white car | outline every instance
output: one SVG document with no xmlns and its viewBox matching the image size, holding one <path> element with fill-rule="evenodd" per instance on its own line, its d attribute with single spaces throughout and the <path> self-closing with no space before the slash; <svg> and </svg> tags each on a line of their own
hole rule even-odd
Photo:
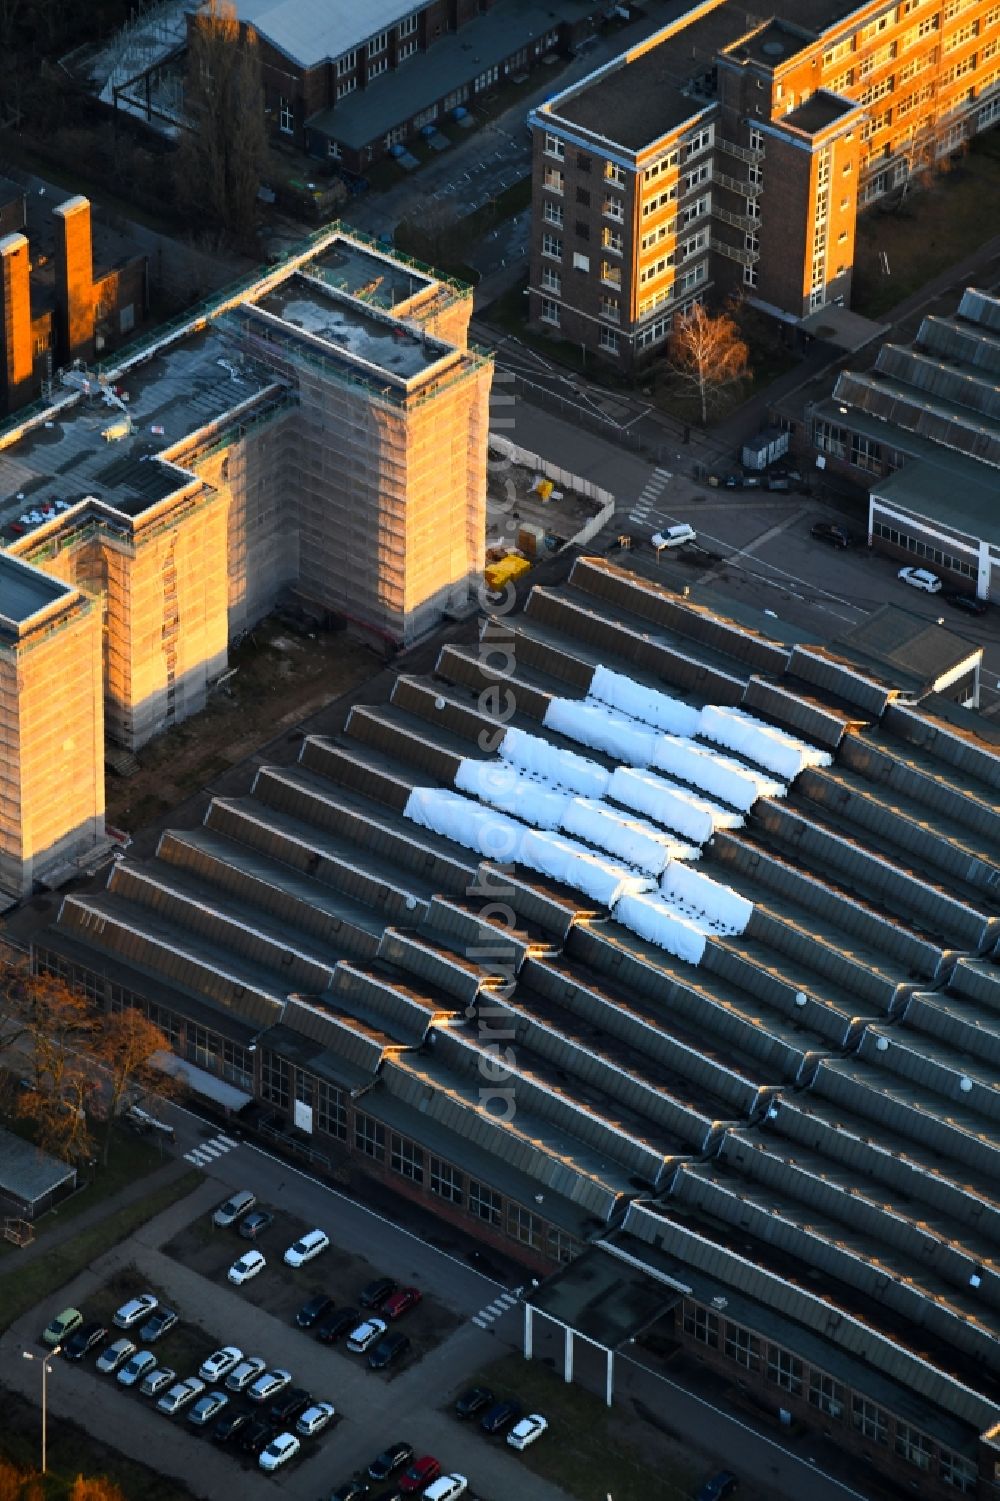
<svg viewBox="0 0 1000 1501">
<path fill-rule="evenodd" d="M 143 1320 L 159 1306 L 157 1297 L 149 1293 L 144 1293 L 121 1306 L 114 1315 L 113 1322 L 115 1326 L 124 1329 L 128 1329 Z"/>
<path fill-rule="evenodd" d="M 137 1350 L 121 1367 L 117 1372 L 116 1379 L 123 1387 L 131 1387 L 135 1385 L 155 1369 L 157 1365 L 157 1359 L 153 1352 L 145 1350 Z"/>
<path fill-rule="evenodd" d="M 140 1385 L 141 1394 L 147 1396 L 158 1396 L 176 1380 L 176 1371 L 166 1367 L 158 1367 L 142 1378 Z"/>
<path fill-rule="evenodd" d="M 547 1430 L 548 1424 L 546 1419 L 541 1414 L 533 1413 L 519 1420 L 511 1429 L 507 1435 L 507 1444 L 517 1450 L 523 1450 L 536 1441 Z"/>
<path fill-rule="evenodd" d="M 267 1371 L 258 1378 L 249 1389 L 247 1393 L 249 1400 L 259 1403 L 264 1402 L 274 1397 L 290 1383 L 292 1379 L 291 1373 L 283 1369 L 278 1368 Z"/>
<path fill-rule="evenodd" d="M 116 1372 L 123 1363 L 136 1353 L 137 1346 L 129 1339 L 121 1338 L 106 1347 L 98 1357 L 96 1363 L 96 1368 L 100 1373 L 109 1374 Z"/>
<path fill-rule="evenodd" d="M 289 1432 L 281 1432 L 264 1448 L 259 1457 L 259 1464 L 262 1469 L 268 1472 L 276 1470 L 297 1455 L 301 1448 L 300 1438 Z"/>
<path fill-rule="evenodd" d="M 912 566 L 908 566 L 899 570 L 897 576 L 899 580 L 915 588 L 934 594 L 940 592 L 942 588 L 942 582 L 940 578 L 928 570 Z"/>
<path fill-rule="evenodd" d="M 202 1364 L 199 1370 L 199 1377 L 208 1382 L 216 1382 L 229 1374 L 243 1359 L 243 1352 L 238 1347 L 230 1346 L 221 1348 L 208 1357 Z"/>
<path fill-rule="evenodd" d="M 284 1255 L 284 1263 L 292 1267 L 299 1267 L 312 1259 L 330 1246 L 329 1236 L 321 1230 L 315 1229 L 306 1234 L 286 1251 Z"/>
<path fill-rule="evenodd" d="M 296 1432 L 304 1437 L 313 1437 L 323 1430 L 335 1416 L 335 1409 L 332 1404 L 325 1402 L 317 1402 L 306 1409 L 297 1420 L 296 1427 Z"/>
<path fill-rule="evenodd" d="M 259 1377 L 266 1370 L 266 1361 L 261 1357 L 244 1357 L 229 1373 L 225 1379 L 225 1385 L 228 1390 L 235 1392 L 241 1392 Z"/>
<path fill-rule="evenodd" d="M 252 1250 L 239 1257 L 229 1269 L 227 1275 L 229 1281 L 236 1285 L 241 1285 L 248 1281 L 264 1269 L 266 1262 L 265 1258 L 259 1250 Z"/>
<path fill-rule="evenodd" d="M 205 1390 L 205 1383 L 196 1377 L 190 1377 L 171 1387 L 157 1402 L 157 1409 L 170 1416 L 175 1415 L 196 1398 L 203 1394 Z"/>
<path fill-rule="evenodd" d="M 387 1326 L 386 1322 L 377 1318 L 372 1318 L 364 1322 L 355 1328 L 349 1337 L 347 1343 L 347 1349 L 354 1353 L 364 1353 L 386 1332 Z"/>
<path fill-rule="evenodd" d="M 454 1501 L 466 1491 L 468 1482 L 466 1477 L 458 1473 L 444 1474 L 436 1480 L 423 1492 L 422 1501 Z"/>
</svg>

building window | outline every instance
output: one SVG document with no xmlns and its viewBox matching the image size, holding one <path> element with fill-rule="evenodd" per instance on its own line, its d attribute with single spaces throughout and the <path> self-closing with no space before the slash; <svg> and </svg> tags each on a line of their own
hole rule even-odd
<svg viewBox="0 0 1000 1501">
<path fill-rule="evenodd" d="M 626 175 L 624 167 L 610 161 L 605 161 L 604 168 L 604 179 L 610 185 L 624 187 L 626 182 Z"/>
<path fill-rule="evenodd" d="M 542 254 L 554 259 L 561 260 L 563 252 L 563 241 L 555 236 L 545 233 L 542 239 Z"/>
<path fill-rule="evenodd" d="M 619 351 L 619 336 L 616 331 L 602 325 L 599 329 L 599 348 L 603 351 L 612 354 L 617 355 Z"/>
<path fill-rule="evenodd" d="M 895 1453 L 923 1471 L 929 1470 L 933 1451 L 932 1441 L 924 1434 L 904 1423 L 897 1421 L 895 1440 Z"/>
<path fill-rule="evenodd" d="M 888 1443 L 888 1414 L 874 1403 L 854 1393 L 852 1397 L 852 1424 L 866 1439 L 884 1445 Z"/>
<path fill-rule="evenodd" d="M 549 1227 L 547 1234 L 547 1250 L 550 1258 L 562 1264 L 567 1264 L 573 1260 L 579 1249 L 578 1244 L 570 1235 L 554 1227 Z"/>
<path fill-rule="evenodd" d="M 615 230 L 605 227 L 602 233 L 602 247 L 619 256 L 623 253 L 623 235 L 621 231 Z"/>
<path fill-rule="evenodd" d="M 810 1404 L 831 1418 L 839 1419 L 843 1416 L 845 1392 L 843 1386 L 832 1378 L 817 1370 L 811 1370 L 808 1398 Z"/>
<path fill-rule="evenodd" d="M 317 1129 L 326 1135 L 343 1141 L 347 1140 L 347 1108 L 342 1090 L 317 1078 L 314 1082 L 315 1104 L 315 1122 Z"/>
<path fill-rule="evenodd" d="M 453 1204 L 461 1205 L 464 1197 L 463 1184 L 463 1175 L 450 1165 L 437 1157 L 431 1156 L 429 1160 L 429 1188 L 432 1193 Z"/>
<path fill-rule="evenodd" d="M 582 152 L 578 152 L 576 158 L 576 165 L 578 171 L 589 174 L 591 170 L 592 160 L 588 154 Z"/>
<path fill-rule="evenodd" d="M 499 73 L 499 65 L 495 65 L 476 77 L 474 84 L 474 89 L 478 92 L 487 88 L 498 81 Z"/>
<path fill-rule="evenodd" d="M 727 1322 L 725 1340 L 725 1353 L 731 1359 L 751 1371 L 758 1371 L 760 1366 L 759 1343 L 756 1337 L 747 1328 Z"/>
<path fill-rule="evenodd" d="M 549 201 L 545 201 L 543 205 L 543 220 L 557 227 L 561 228 L 564 223 L 564 214 L 563 205 Z"/>
<path fill-rule="evenodd" d="M 367 80 L 370 81 L 387 71 L 389 66 L 389 61 L 387 55 L 373 60 L 369 60 L 367 68 Z"/>
<path fill-rule="evenodd" d="M 544 148 L 545 154 L 549 155 L 559 160 L 563 160 L 565 156 L 565 145 L 563 141 L 553 134 L 546 132 L 544 138 Z"/>
<path fill-rule="evenodd" d="M 294 134 L 294 113 L 292 101 L 284 96 L 279 96 L 278 115 L 279 130 L 285 134 Z"/>
<path fill-rule="evenodd" d="M 559 303 L 549 298 L 543 298 L 541 306 L 541 321 L 548 323 L 554 326 L 559 326 L 561 321 L 561 313 Z"/>
<path fill-rule="evenodd" d="M 821 419 L 815 419 L 813 429 L 813 443 L 819 451 L 839 459 L 847 459 L 847 434 L 846 429 L 827 422 Z"/>
<path fill-rule="evenodd" d="M 942 1482 L 965 1494 L 974 1494 L 977 1488 L 978 1474 L 978 1467 L 975 1461 L 942 1448 L 939 1453 L 938 1474 Z"/>
<path fill-rule="evenodd" d="M 201 1026 L 188 1022 L 185 1033 L 185 1057 L 195 1065 L 213 1074 L 217 1073 L 221 1039 L 217 1034 L 211 1033 Z"/>
<path fill-rule="evenodd" d="M 762 130 L 757 127 L 750 127 L 749 132 L 749 149 L 753 151 L 763 151 L 764 139 Z"/>
<path fill-rule="evenodd" d="M 393 1131 L 390 1136 L 390 1167 L 394 1171 L 416 1183 L 422 1183 L 424 1178 L 423 1151 L 410 1140 Z"/>
<path fill-rule="evenodd" d="M 869 473 L 879 473 L 881 469 L 881 446 L 877 441 L 861 434 L 851 434 L 851 453 L 850 460 L 853 465 Z"/>
<path fill-rule="evenodd" d="M 262 1098 L 280 1109 L 288 1110 L 290 1102 L 290 1071 L 288 1061 L 273 1052 L 266 1052 L 262 1055 L 260 1069 L 260 1093 Z"/>
<path fill-rule="evenodd" d="M 245 1048 L 228 1040 L 223 1040 L 222 1057 L 222 1077 L 245 1091 L 252 1091 L 253 1083 L 253 1055 Z"/>
<path fill-rule="evenodd" d="M 413 14 L 403 20 L 397 28 L 397 36 L 402 39 L 416 35 L 418 28 L 418 14 Z"/>
<path fill-rule="evenodd" d="M 367 44 L 367 53 L 369 60 L 388 50 L 389 44 L 389 31 L 384 31 L 371 38 Z"/>
<path fill-rule="evenodd" d="M 342 81 L 337 84 L 336 97 L 340 99 L 354 92 L 357 87 L 357 77 L 351 77 Z"/>
<path fill-rule="evenodd" d="M 682 186 L 682 192 L 685 194 L 709 179 L 710 173 L 710 165 L 705 163 L 685 175 Z M 755 171 L 760 172 L 760 168 L 750 168 L 751 173 Z"/>
<path fill-rule="evenodd" d="M 373 1118 L 361 1112 L 356 1112 L 355 1117 L 354 1140 L 356 1149 L 377 1161 L 383 1161 L 385 1156 L 385 1127 Z"/>
<path fill-rule="evenodd" d="M 648 183 L 677 166 L 679 158 L 678 151 L 674 150 L 643 170 L 643 182 Z"/>
<path fill-rule="evenodd" d="M 714 1348 L 719 1348 L 719 1318 L 717 1314 L 699 1305 L 688 1302 L 684 1304 L 683 1323 L 684 1331 L 702 1344 Z"/>
<path fill-rule="evenodd" d="M 338 77 L 342 77 L 356 70 L 357 64 L 357 50 L 352 50 L 338 59 L 336 63 L 336 72 Z"/>
<path fill-rule="evenodd" d="M 758 286 L 758 267 L 754 264 L 748 264 L 743 266 L 743 283 L 746 287 L 755 288 Z"/>
<path fill-rule="evenodd" d="M 404 125 L 399 125 L 388 132 L 384 138 L 384 145 L 388 151 L 395 145 L 400 144 L 406 139 L 407 127 Z"/>
<path fill-rule="evenodd" d="M 684 144 L 684 156 L 685 160 L 707 149 L 712 145 L 713 137 L 713 128 L 709 126 L 703 128 L 699 131 Z"/>
<path fill-rule="evenodd" d="M 543 185 L 546 190 L 562 195 L 565 188 L 565 178 L 562 170 L 546 167 L 544 174 Z"/>
<path fill-rule="evenodd" d="M 541 274 L 541 283 L 543 290 L 552 292 L 557 295 L 561 295 L 561 274 L 553 268 L 549 266 L 543 266 Z"/>
<path fill-rule="evenodd" d="M 601 317 L 617 323 L 620 321 L 620 304 L 618 298 L 606 296 L 602 296 L 600 306 Z"/>
<path fill-rule="evenodd" d="M 602 211 L 604 216 L 616 222 L 624 222 L 624 211 L 622 201 L 614 198 L 605 198 Z"/>
<path fill-rule="evenodd" d="M 147 1008 L 147 1014 L 150 1020 L 164 1034 L 174 1052 L 180 1049 L 181 1030 L 180 1018 L 175 1014 L 168 1011 L 164 1008 L 151 1004 Z"/>
<path fill-rule="evenodd" d="M 802 1362 L 785 1349 L 774 1345 L 768 1345 L 767 1378 L 792 1395 L 801 1394 L 803 1369 Z"/>
<path fill-rule="evenodd" d="M 621 267 L 606 260 L 602 260 L 601 265 L 601 281 L 606 284 L 620 289 L 622 276 Z"/>
<path fill-rule="evenodd" d="M 491 1190 L 485 1185 L 475 1180 L 469 1180 L 469 1210 L 472 1215 L 494 1226 L 500 1226 L 502 1221 L 502 1199 L 500 1194 Z"/>
<path fill-rule="evenodd" d="M 521 1243 L 539 1251 L 543 1251 L 545 1244 L 543 1223 L 538 1216 L 514 1203 L 508 1203 L 506 1218 L 506 1231 L 509 1236 Z"/>
<path fill-rule="evenodd" d="M 591 202 L 591 197 L 590 190 L 577 185 L 576 192 L 576 203 L 581 206 L 589 207 Z"/>
<path fill-rule="evenodd" d="M 342 156 L 342 149 L 340 143 L 336 141 L 329 140 L 327 144 L 327 155 L 329 159 L 336 160 L 341 160 Z"/>
</svg>

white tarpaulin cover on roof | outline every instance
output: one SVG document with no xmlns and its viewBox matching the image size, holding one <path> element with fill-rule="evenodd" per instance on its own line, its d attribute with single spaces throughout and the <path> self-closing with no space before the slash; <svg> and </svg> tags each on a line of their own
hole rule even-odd
<svg viewBox="0 0 1000 1501">
<path fill-rule="evenodd" d="M 546 727 L 600 751 L 619 762 L 644 767 L 653 761 L 660 736 L 658 732 L 597 702 L 588 702 L 554 697 L 547 707 L 543 722 Z"/>
<path fill-rule="evenodd" d="M 639 936 L 681 959 L 697 965 L 702 959 L 706 945 L 706 935 L 659 897 L 639 894 L 623 896 L 613 914 L 614 919 Z"/>
<path fill-rule="evenodd" d="M 568 801 L 561 827 L 564 831 L 600 848 L 648 874 L 658 876 L 665 868 L 669 860 L 697 858 L 701 852 L 698 848 L 682 843 L 654 825 L 618 812 L 604 803 L 582 798 L 573 798 Z"/>
<path fill-rule="evenodd" d="M 786 791 L 785 785 L 733 760 L 674 736 L 663 735 L 658 738 L 655 766 L 671 775 L 702 789 L 746 812 L 760 796 L 783 797 Z"/>
<path fill-rule="evenodd" d="M 653 884 L 650 878 L 638 875 L 624 866 L 604 859 L 571 839 L 559 834 L 528 829 L 524 831 L 519 860 L 531 868 L 583 893 L 599 904 L 611 909 L 623 894 L 649 890 Z"/>
<path fill-rule="evenodd" d="M 703 708 L 700 715 L 699 733 L 705 738 L 724 746 L 790 782 L 806 767 L 832 765 L 832 755 L 795 737 L 775 729 L 745 712 L 730 707 L 709 705 Z"/>
<path fill-rule="evenodd" d="M 529 774 L 542 778 L 547 782 L 583 795 L 600 798 L 606 794 L 610 773 L 597 763 L 569 751 L 555 747 L 542 738 L 511 727 L 506 732 L 499 748 L 499 757 Z"/>
<path fill-rule="evenodd" d="M 599 665 L 595 670 L 587 698 L 596 699 L 629 716 L 662 731 L 689 738 L 698 733 L 700 711 L 660 691 L 644 687 L 629 677 Z"/>
<path fill-rule="evenodd" d="M 568 791 L 550 786 L 518 770 L 515 766 L 503 761 L 466 760 L 461 761 L 455 779 L 456 787 L 538 828 L 555 830 L 561 826 L 564 813 L 573 796 Z"/>
<path fill-rule="evenodd" d="M 624 806 L 645 814 L 650 818 L 700 845 L 708 839 L 717 828 L 737 828 L 744 822 L 742 815 L 720 807 L 652 773 L 624 767 L 615 769 L 610 781 L 609 796 Z"/>
<path fill-rule="evenodd" d="M 419 825 L 500 862 L 513 861 L 519 858 L 521 839 L 526 830 L 523 825 L 501 813 L 448 790 L 433 788 L 413 788 L 404 809 L 404 815 Z"/>
<path fill-rule="evenodd" d="M 693 921 L 700 926 L 702 920 L 717 932 L 733 935 L 743 934 L 753 913 L 753 903 L 728 887 L 683 863 L 673 862 L 667 868 L 661 879 L 661 891 L 669 902 L 680 906 Z"/>
</svg>

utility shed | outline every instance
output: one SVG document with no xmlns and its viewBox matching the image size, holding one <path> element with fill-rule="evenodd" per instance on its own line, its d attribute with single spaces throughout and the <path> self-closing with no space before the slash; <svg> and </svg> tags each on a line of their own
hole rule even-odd
<svg viewBox="0 0 1000 1501">
<path fill-rule="evenodd" d="M 30 1221 L 38 1217 L 76 1188 L 76 1169 L 42 1151 L 31 1143 L 0 1127 L 0 1203 L 4 1210 Z"/>
</svg>

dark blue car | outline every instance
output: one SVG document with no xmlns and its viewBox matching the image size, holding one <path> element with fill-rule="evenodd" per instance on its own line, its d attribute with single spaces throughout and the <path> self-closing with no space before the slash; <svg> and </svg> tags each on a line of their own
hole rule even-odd
<svg viewBox="0 0 1000 1501">
<path fill-rule="evenodd" d="M 738 1478 L 731 1472 L 725 1470 L 716 1473 L 705 1482 L 697 1493 L 696 1501 L 724 1501 L 735 1494 L 738 1487 Z"/>
</svg>

